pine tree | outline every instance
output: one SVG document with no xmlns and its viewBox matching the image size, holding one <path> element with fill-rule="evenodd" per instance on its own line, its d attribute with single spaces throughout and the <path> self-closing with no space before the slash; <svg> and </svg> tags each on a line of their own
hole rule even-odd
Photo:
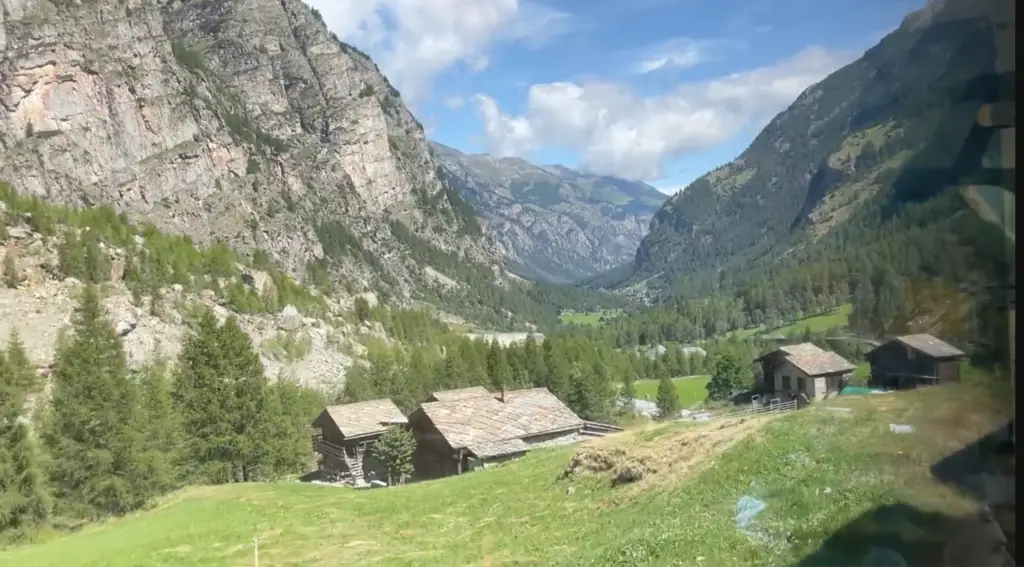
<svg viewBox="0 0 1024 567">
<path fill-rule="evenodd" d="M 174 406 L 182 421 L 183 459 L 192 481 L 212 483 L 245 482 L 270 478 L 281 472 L 282 463 L 292 463 L 297 436 L 295 429 L 284 425 L 288 420 L 278 393 L 268 385 L 262 366 L 249 338 L 231 316 L 219 327 L 212 312 L 206 309 L 182 347 L 172 394 Z"/>
<path fill-rule="evenodd" d="M 872 332 L 874 329 L 875 295 L 872 283 L 870 279 L 866 277 L 862 277 L 857 283 L 853 291 L 852 304 L 852 311 L 850 317 L 850 325 L 853 329 L 864 332 Z"/>
<path fill-rule="evenodd" d="M 85 250 L 81 243 L 75 230 L 70 229 L 64 232 L 63 237 L 58 247 L 58 269 L 62 276 L 66 278 L 71 277 L 78 279 L 82 279 L 86 271 Z"/>
<path fill-rule="evenodd" d="M 48 520 L 51 504 L 49 494 L 46 488 L 36 444 L 23 417 L 26 396 L 35 386 L 35 373 L 29 364 L 17 335 L 12 332 L 6 354 L 0 351 L 0 496 L 0 540 L 15 540 L 30 534 Z"/>
<path fill-rule="evenodd" d="M 497 389 L 510 387 L 512 382 L 512 370 L 505 356 L 504 350 L 496 340 L 491 343 L 487 358 L 487 373 L 492 387 Z"/>
<path fill-rule="evenodd" d="M 388 484 L 391 485 L 396 480 L 400 483 L 404 483 L 405 478 L 414 472 L 412 459 L 415 446 L 415 439 L 410 431 L 402 427 L 392 426 L 380 436 L 371 449 L 374 458 L 381 462 L 388 472 Z"/>
<path fill-rule="evenodd" d="M 95 287 L 88 285 L 75 311 L 70 339 L 60 344 L 55 356 L 52 378 L 52 398 L 44 429 L 45 445 L 51 457 L 50 478 L 59 503 L 74 515 L 91 518 L 124 513 L 144 506 L 148 490 L 136 457 L 143 451 L 144 437 L 135 384 L 128 377 L 124 354 L 113 327 L 103 310 Z"/>
<path fill-rule="evenodd" d="M 263 415 L 268 410 L 267 383 L 262 364 L 252 346 L 249 336 L 239 327 L 236 319 L 232 315 L 221 325 L 218 335 L 221 355 L 225 364 L 223 377 L 227 382 L 226 386 L 231 400 L 229 415 L 232 421 L 233 446 L 236 450 L 236 477 L 244 482 L 258 479 L 263 475 L 269 476 L 274 472 L 267 467 L 272 460 L 271 454 L 274 432 L 261 426 L 261 420 L 276 421 L 277 415 Z"/>
<path fill-rule="evenodd" d="M 145 478 L 149 484 L 148 490 L 151 495 L 159 495 L 179 487 L 180 464 L 182 445 L 180 422 L 172 404 L 170 382 L 165 366 L 158 363 L 140 369 L 137 373 L 136 378 L 140 394 L 140 406 L 145 419 L 145 448 L 139 459 Z"/>
<path fill-rule="evenodd" d="M 681 409 L 681 404 L 673 381 L 666 376 L 660 379 L 658 385 L 656 398 L 656 402 L 659 412 L 659 418 L 666 419 L 677 417 Z"/>
<path fill-rule="evenodd" d="M 233 393 L 225 382 L 226 362 L 220 351 L 219 329 L 213 312 L 207 309 L 202 312 L 191 334 L 186 338 L 180 351 L 172 393 L 174 407 L 181 420 L 184 445 L 183 456 L 187 482 L 224 483 L 234 480 L 232 460 L 235 456 L 234 440 L 231 417 Z"/>
<path fill-rule="evenodd" d="M 311 416 L 315 416 L 322 408 L 323 402 L 315 392 L 300 387 L 290 380 L 279 378 L 270 388 L 270 396 L 281 408 L 279 423 L 275 427 L 278 434 L 276 438 L 278 445 L 274 452 L 273 469 L 280 472 L 302 471 L 310 462 L 309 443 L 309 431 Z"/>
</svg>

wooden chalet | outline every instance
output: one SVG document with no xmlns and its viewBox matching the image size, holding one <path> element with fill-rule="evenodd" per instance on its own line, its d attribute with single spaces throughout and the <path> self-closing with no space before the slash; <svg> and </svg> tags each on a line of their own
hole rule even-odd
<svg viewBox="0 0 1024 567">
<path fill-rule="evenodd" d="M 409 424 L 417 440 L 414 467 L 419 478 L 434 478 L 460 473 L 486 464 L 518 457 L 538 446 L 581 440 L 588 423 L 584 421 L 545 388 L 538 388 L 492 393 L 480 388 L 433 393 L 431 401 L 423 404 L 409 415 Z M 594 429 L 601 430 L 600 424 L 590 424 Z M 617 429 L 605 426 L 605 433 Z"/>
<path fill-rule="evenodd" d="M 875 387 L 898 389 L 909 388 L 925 385 L 960 382 L 960 362 L 966 356 L 963 352 L 939 339 L 927 334 L 915 334 L 896 337 L 882 344 L 868 353 L 867 357 L 871 367 L 871 385 Z"/>
<path fill-rule="evenodd" d="M 408 421 L 399 408 L 388 398 L 331 406 L 324 409 L 312 423 L 312 427 L 317 431 L 313 436 L 313 451 L 321 455 L 320 469 L 346 476 L 355 484 L 363 484 L 365 472 L 374 475 L 379 471 L 379 465 L 365 450 L 392 425 L 406 425 Z"/>
<path fill-rule="evenodd" d="M 804 393 L 809 400 L 820 400 L 831 394 L 838 393 L 847 384 L 856 366 L 834 352 L 824 350 L 810 343 L 783 346 L 754 360 L 762 365 L 763 377 L 757 389 L 774 396 L 783 396 L 792 398 Z"/>
</svg>

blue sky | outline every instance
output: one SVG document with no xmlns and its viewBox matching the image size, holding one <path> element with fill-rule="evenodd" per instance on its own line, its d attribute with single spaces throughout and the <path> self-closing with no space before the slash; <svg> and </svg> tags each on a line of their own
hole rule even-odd
<svg viewBox="0 0 1024 567">
<path fill-rule="evenodd" d="M 647 181 L 665 192 L 675 191 L 703 173 L 737 156 L 770 118 L 790 104 L 802 90 L 858 56 L 899 24 L 904 16 L 924 3 L 916 0 L 532 0 L 306 0 L 320 10 L 332 31 L 372 56 L 428 130 L 428 137 L 466 152 L 521 156 L 537 163 L 556 163 L 600 173 Z"/>
</svg>

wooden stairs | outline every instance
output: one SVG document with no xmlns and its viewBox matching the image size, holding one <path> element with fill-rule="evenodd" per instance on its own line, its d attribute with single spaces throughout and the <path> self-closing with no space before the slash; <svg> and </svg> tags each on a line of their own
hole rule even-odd
<svg viewBox="0 0 1024 567">
<path fill-rule="evenodd" d="M 312 439 L 312 448 L 314 452 L 331 458 L 336 462 L 344 463 L 346 471 L 334 471 L 329 464 L 325 468 L 339 474 L 357 486 L 366 484 L 362 465 L 365 448 L 361 446 L 356 449 L 354 457 L 345 448 L 324 440 L 321 436 L 315 435 Z"/>
</svg>

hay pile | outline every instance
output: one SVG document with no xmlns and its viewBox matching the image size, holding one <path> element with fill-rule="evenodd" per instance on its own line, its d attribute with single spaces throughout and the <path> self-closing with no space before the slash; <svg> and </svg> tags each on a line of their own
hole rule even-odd
<svg viewBox="0 0 1024 567">
<path fill-rule="evenodd" d="M 565 479 L 587 474 L 610 475 L 612 486 L 617 486 L 638 481 L 657 472 L 657 468 L 649 457 L 639 454 L 633 454 L 621 448 L 615 447 L 587 447 L 577 452 L 558 478 Z"/>
</svg>

